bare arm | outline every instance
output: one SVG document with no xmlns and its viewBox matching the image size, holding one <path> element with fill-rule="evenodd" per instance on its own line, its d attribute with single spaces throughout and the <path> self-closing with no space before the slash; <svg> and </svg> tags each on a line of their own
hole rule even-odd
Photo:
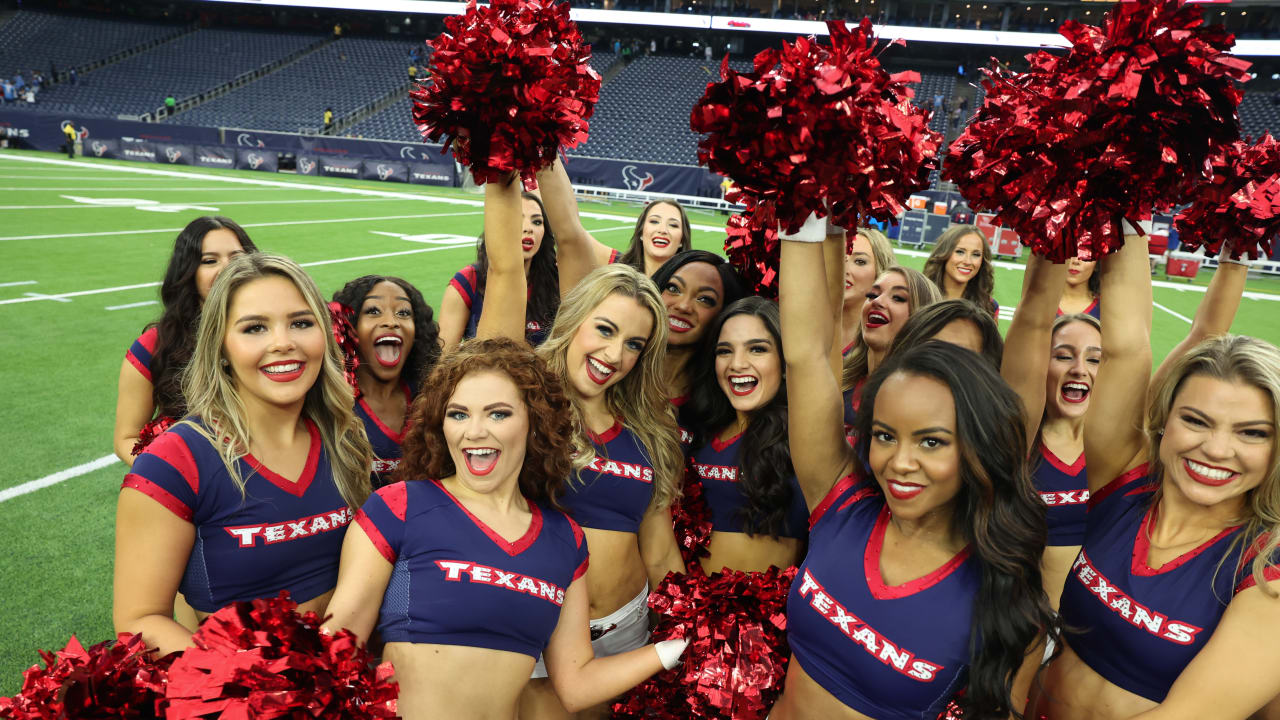
<svg viewBox="0 0 1280 720">
<path fill-rule="evenodd" d="M 1150 386 L 1153 390 L 1162 383 L 1172 363 L 1204 340 L 1223 335 L 1229 332 L 1240 305 L 1249 267 L 1235 263 L 1224 263 L 1219 265 L 1199 305 L 1191 327 L 1187 335 L 1165 358 L 1152 378 Z M 1221 256 L 1226 256 L 1229 252 L 1224 248 Z"/>
<path fill-rule="evenodd" d="M 826 274 L 826 285 L 829 305 L 833 313 L 832 337 L 830 347 L 830 363 L 835 377 L 841 378 L 843 363 L 843 335 L 842 330 L 843 314 L 845 251 L 847 246 L 845 232 L 837 227 L 828 226 L 828 240 L 823 243 L 824 266 Z"/>
<path fill-rule="evenodd" d="M 449 284 L 445 288 L 440 305 L 439 320 L 439 339 L 445 352 L 453 351 L 462 341 L 470 315 L 470 311 L 461 295 L 453 285 Z"/>
<path fill-rule="evenodd" d="M 1146 390 L 1151 372 L 1151 350 L 1150 346 L 1152 295 L 1146 237 L 1128 235 L 1122 249 L 1099 261 L 1103 356 L 1091 396 L 1089 412 L 1085 421 L 1085 453 L 1089 461 L 1087 472 L 1090 492 L 1095 492 L 1124 472 L 1136 466 L 1147 445 L 1142 432 Z"/>
<path fill-rule="evenodd" d="M 162 656 L 192 646 L 192 633 L 173 619 L 173 602 L 194 543 L 195 527 L 140 491 L 127 488 L 121 490 L 117 505 L 112 617 L 115 632 L 129 632 L 141 635 L 149 648 L 157 648 Z"/>
<path fill-rule="evenodd" d="M 140 435 L 141 428 L 151 420 L 154 414 L 153 385 L 127 359 L 123 361 L 119 377 L 115 427 L 113 435 L 113 448 L 117 457 L 127 465 L 131 467 L 136 457 L 131 452 Z"/>
<path fill-rule="evenodd" d="M 564 708 L 570 712 L 575 712 L 618 696 L 664 668 L 653 644 L 621 654 L 600 658 L 594 657 L 589 635 L 588 592 L 584 578 L 573 582 L 566 593 L 558 622 L 544 654 L 544 658 L 550 680 Z"/>
<path fill-rule="evenodd" d="M 835 324 L 826 285 L 815 280 L 826 277 L 823 244 L 782 241 L 780 255 L 779 296 L 783 344 L 787 367 L 789 440 L 793 465 L 808 507 L 812 511 L 823 499 L 838 479 L 849 472 L 853 465 L 853 453 L 844 436 L 842 397 L 836 370 L 831 366 L 830 353 Z M 826 243 L 839 242 L 828 238 Z"/>
<path fill-rule="evenodd" d="M 553 164 L 538 174 L 538 183 L 547 214 L 547 220 L 555 235 L 560 286 L 562 298 L 576 286 L 578 282 L 596 267 L 602 264 L 601 257 L 608 259 L 611 249 L 599 242 L 583 228 L 573 188 L 562 162 L 558 157 Z"/>
<path fill-rule="evenodd" d="M 330 615 L 322 627 L 327 631 L 334 632 L 344 628 L 353 632 L 362 642 L 366 642 L 376 625 L 384 593 L 389 582 L 393 567 L 377 549 L 359 524 L 352 522 L 348 528 L 343 543 L 337 585 L 326 612 Z"/>
<path fill-rule="evenodd" d="M 651 508 L 644 516 L 638 530 L 638 540 L 642 559 L 644 563 L 651 588 L 656 588 L 669 572 L 684 574 L 687 569 L 683 562 L 675 536 L 670 508 L 658 509 Z"/>
<path fill-rule="evenodd" d="M 1032 256 L 1026 266 L 1022 296 L 1006 336 L 1001 369 L 1001 375 L 1023 402 L 1028 441 L 1034 438 L 1040 425 L 1045 403 L 1045 387 L 1050 354 L 1051 333 L 1066 275 L 1066 265 L 1053 263 L 1038 256 Z"/>
<path fill-rule="evenodd" d="M 1178 677 L 1165 699 L 1156 709 L 1135 716 L 1133 720 L 1199 720 L 1203 718 L 1218 720 L 1243 720 L 1280 695 L 1280 674 L 1274 670 L 1280 663 L 1280 598 L 1267 596 L 1259 587 L 1251 587 L 1237 594 L 1230 602 L 1220 622 L 1207 643 Z M 1273 591 L 1280 590 L 1280 580 L 1268 583 Z"/>
<path fill-rule="evenodd" d="M 485 223 L 485 247 L 489 262 L 486 284 L 486 298 L 477 327 L 476 338 L 504 337 L 523 342 L 525 338 L 527 292 L 527 280 L 524 273 L 521 243 L 522 225 L 520 186 L 518 179 L 514 178 L 508 182 L 490 182 L 485 185 L 484 215 Z"/>
</svg>

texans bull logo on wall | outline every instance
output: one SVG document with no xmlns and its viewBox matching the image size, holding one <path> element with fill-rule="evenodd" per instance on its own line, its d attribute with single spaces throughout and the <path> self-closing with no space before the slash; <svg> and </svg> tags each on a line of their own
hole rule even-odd
<svg viewBox="0 0 1280 720">
<path fill-rule="evenodd" d="M 169 163 L 178 163 L 184 154 L 178 148 L 168 147 L 164 150 Z"/>
<path fill-rule="evenodd" d="M 260 168 L 265 159 L 260 153 L 250 153 L 247 157 L 247 161 L 250 167 L 255 170 Z"/>
<path fill-rule="evenodd" d="M 101 141 L 93 141 L 91 144 L 91 152 L 97 157 L 102 157 L 107 153 L 109 146 L 105 143 Z"/>
<path fill-rule="evenodd" d="M 303 158 L 298 160 L 298 168 L 301 173 L 309 175 L 314 173 L 316 169 L 316 162 L 313 160 Z"/>
<path fill-rule="evenodd" d="M 385 164 L 378 164 L 376 170 L 379 180 L 385 181 L 394 174 L 394 168 Z"/>
<path fill-rule="evenodd" d="M 642 176 L 636 165 L 627 165 L 622 170 L 623 181 L 626 188 L 633 191 L 641 191 L 646 189 L 653 184 L 654 180 L 653 173 L 646 171 Z"/>
</svg>

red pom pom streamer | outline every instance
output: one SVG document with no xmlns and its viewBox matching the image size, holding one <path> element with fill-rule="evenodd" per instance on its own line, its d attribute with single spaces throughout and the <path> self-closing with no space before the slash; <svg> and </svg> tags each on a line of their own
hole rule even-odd
<svg viewBox="0 0 1280 720">
<path fill-rule="evenodd" d="M 672 506 L 671 512 L 676 539 L 684 562 L 687 567 L 697 564 L 699 558 L 708 556 L 710 540 L 713 526 L 709 507 L 705 499 L 703 486 L 692 466 L 692 457 L 686 461 L 686 471 L 680 500 Z"/>
<path fill-rule="evenodd" d="M 1239 137 L 1237 109 L 1242 93 L 1233 83 L 1247 80 L 1249 63 L 1227 54 L 1235 38 L 1220 26 L 1203 26 L 1202 11 L 1179 0 L 1115 3 L 1101 28 L 1068 21 L 1059 30 L 1072 44 L 1065 56 L 1042 51 L 1028 56 L 1030 71 L 1014 75 L 994 65 L 986 71 L 986 99 L 963 133 L 951 146 L 942 178 L 955 182 L 971 206 L 995 212 L 999 223 L 1014 229 L 1035 252 L 1059 263 L 1073 257 L 1096 260 L 1121 246 L 1120 219 L 1147 220 L 1153 208 L 1166 211 L 1189 200 L 1197 186 L 1209 177 L 1209 159 Z"/>
<path fill-rule="evenodd" d="M 46 667 L 34 666 L 25 671 L 22 690 L 12 698 L 0 698 L 0 718 L 16 720 L 52 720 L 64 718 L 106 718 L 151 719 L 163 717 L 164 707 L 163 694 L 167 666 L 174 660 L 172 655 L 157 663 L 140 636 L 122 632 L 117 639 L 97 644 L 86 650 L 73 635 L 64 649 L 52 653 L 39 651 Z"/>
<path fill-rule="evenodd" d="M 193 638 L 196 647 L 188 649 L 171 667 L 166 695 L 170 717 L 192 718 L 215 717 L 267 720 L 278 718 L 338 718 L 362 720 L 396 717 L 397 684 L 387 681 L 394 672 L 388 662 L 373 668 L 373 661 L 352 633 L 344 630 L 333 636 L 320 633 L 321 619 L 312 611 L 299 616 L 295 605 L 284 592 L 279 598 L 234 603 L 206 618 Z"/>
<path fill-rule="evenodd" d="M 877 60 L 870 19 L 851 30 L 841 21 L 829 22 L 829 47 L 808 36 L 758 53 L 752 72 L 738 73 L 722 61 L 720 83 L 710 83 L 691 113 L 691 129 L 707 135 L 699 143 L 698 161 L 735 182 L 726 199 L 747 205 L 746 218 L 731 221 L 726 250 L 737 267 L 766 295 L 776 296 L 777 222 L 794 233 L 810 214 L 829 215 L 842 227 L 857 227 L 861 218 L 872 217 L 888 222 L 901 212 L 910 193 L 926 188 L 942 137 L 928 128 L 929 112 L 910 104 L 913 91 L 907 84 L 920 81 L 918 73 L 888 74 Z"/>
<path fill-rule="evenodd" d="M 1227 249 L 1233 259 L 1245 254 L 1252 258 L 1269 257 L 1280 229 L 1280 144 L 1268 133 L 1253 146 L 1239 140 L 1213 161 L 1213 179 L 1201 189 L 1194 204 L 1175 218 L 1181 245 L 1188 249 L 1203 247 L 1206 253 L 1214 256 Z"/>
<path fill-rule="evenodd" d="M 471 168 L 477 184 L 503 180 L 512 172 L 521 174 L 526 190 L 535 189 L 535 172 L 551 163 L 561 147 L 572 149 L 587 139 L 588 121 L 598 100 L 601 78 L 589 65 L 590 46 L 584 43 L 577 26 L 570 20 L 569 5 L 551 0 L 494 0 L 487 8 L 469 0 L 465 13 L 444 19 L 448 31 L 427 43 L 433 50 L 429 79 L 411 92 L 414 122 L 425 139 L 434 142 L 443 137 L 460 163 Z"/>
<path fill-rule="evenodd" d="M 140 431 L 139 437 L 131 450 L 131 455 L 136 456 L 141 454 L 151 442 L 168 429 L 176 422 L 176 419 L 169 416 L 158 416 L 143 426 Z"/>
<path fill-rule="evenodd" d="M 790 654 L 786 641 L 785 601 L 797 568 L 759 572 L 726 571 L 707 576 L 695 562 L 687 575 L 670 574 L 650 596 L 649 607 L 661 616 L 651 639 L 691 638 L 680 667 L 660 673 L 639 685 L 612 706 L 613 718 L 677 720 L 712 718 L 723 720 L 762 720 L 781 693 Z"/>
<path fill-rule="evenodd" d="M 356 398 L 360 398 L 360 390 L 356 371 L 360 364 L 359 341 L 355 325 L 355 310 L 337 301 L 331 301 L 328 305 L 333 335 L 336 342 L 342 354 L 344 362 L 344 377 L 353 390 Z"/>
</svg>

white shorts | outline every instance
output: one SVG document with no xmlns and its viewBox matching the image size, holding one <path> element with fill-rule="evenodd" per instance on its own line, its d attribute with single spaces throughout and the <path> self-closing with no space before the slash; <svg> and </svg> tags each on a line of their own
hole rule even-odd
<svg viewBox="0 0 1280 720">
<path fill-rule="evenodd" d="M 649 588 L 647 583 L 641 592 L 625 605 L 606 617 L 590 621 L 592 639 L 591 644 L 595 657 L 605 657 L 624 653 L 644 646 L 648 641 L 649 635 L 647 602 L 649 594 Z M 530 678 L 546 678 L 547 674 L 543 658 L 539 657 Z"/>
</svg>

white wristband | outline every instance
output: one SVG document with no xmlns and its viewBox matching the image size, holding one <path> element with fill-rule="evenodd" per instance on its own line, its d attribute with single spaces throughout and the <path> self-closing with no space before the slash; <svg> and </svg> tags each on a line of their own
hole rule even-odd
<svg viewBox="0 0 1280 720">
<path fill-rule="evenodd" d="M 1229 252 L 1224 251 L 1219 254 L 1217 261 L 1219 265 L 1226 264 L 1234 264 L 1247 267 L 1251 266 L 1251 262 L 1243 258 L 1232 258 Z"/>
<path fill-rule="evenodd" d="M 1153 227 L 1151 220 L 1140 221 L 1137 226 L 1141 229 L 1141 233 L 1132 225 L 1126 220 L 1122 219 L 1122 234 L 1127 236 L 1130 235 L 1147 235 L 1151 234 Z"/>
<path fill-rule="evenodd" d="M 819 243 L 824 241 L 827 234 L 825 218 L 818 218 L 815 212 L 809 216 L 796 234 L 788 234 L 783 226 L 779 226 L 779 239 L 796 242 Z"/>
<path fill-rule="evenodd" d="M 680 664 L 680 657 L 691 641 L 687 639 L 673 639 L 658 642 L 653 645 L 665 670 L 671 670 Z"/>
</svg>

